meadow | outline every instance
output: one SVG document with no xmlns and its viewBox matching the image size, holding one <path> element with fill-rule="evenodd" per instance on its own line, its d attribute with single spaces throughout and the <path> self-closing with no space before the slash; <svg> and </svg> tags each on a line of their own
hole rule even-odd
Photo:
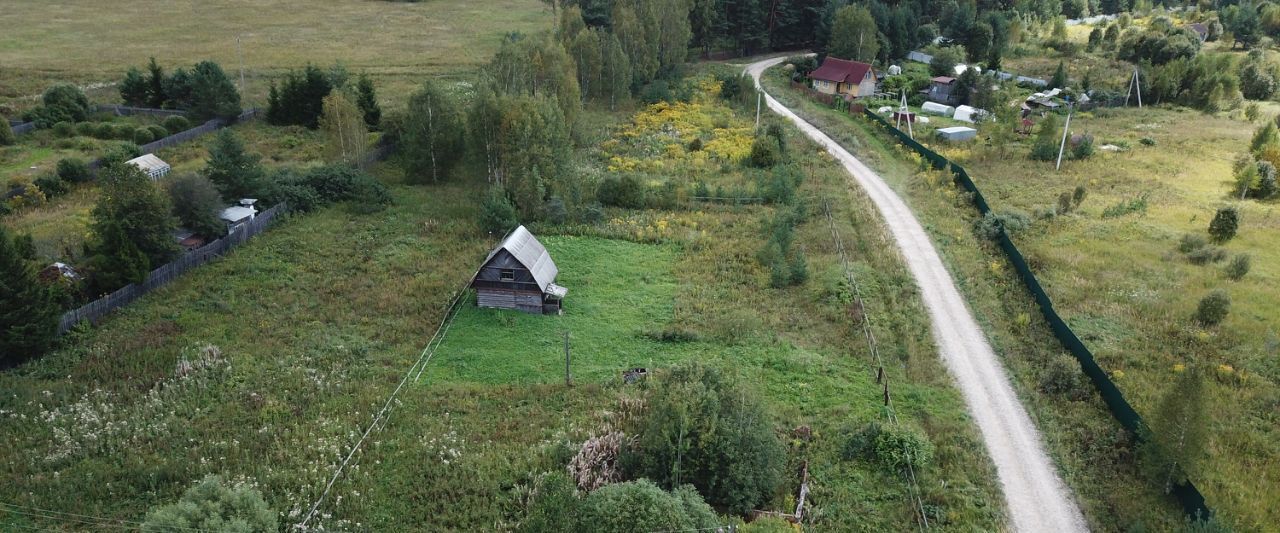
<svg viewBox="0 0 1280 533">
<path fill-rule="evenodd" d="M 98 87 L 88 92 L 96 100 L 115 102 L 117 96 L 113 86 L 130 66 L 143 67 L 152 55 L 168 70 L 207 59 L 215 61 L 236 78 L 243 62 L 247 80 L 247 104 L 264 105 L 269 79 L 309 63 L 327 67 L 340 62 L 354 73 L 366 72 L 373 76 L 385 98 L 398 105 L 426 75 L 464 75 L 489 60 L 506 32 L 534 32 L 551 26 L 551 11 L 539 0 L 497 0 L 481 2 L 437 1 L 416 3 L 372 1 L 316 2 L 302 8 L 288 0 L 177 2 L 150 0 L 121 4 L 88 0 L 69 0 L 55 3 L 19 2 L 6 5 L 0 16 L 0 26 L 7 28 L 0 40 L 0 103 L 19 109 L 36 102 L 34 98 L 55 81 Z M 86 42 L 92 42 L 92 53 L 86 53 Z"/>
<path fill-rule="evenodd" d="M 1074 116 L 1071 130 L 1094 135 L 1095 146 L 1112 143 L 1123 148 L 1118 152 L 1100 151 L 1087 160 L 1064 161 L 1060 173 L 1051 164 L 1027 160 L 1030 138 L 999 147 L 984 141 L 953 146 L 917 136 L 944 155 L 965 166 L 994 210 L 1046 213 L 1060 194 L 1084 185 L 1088 193 L 1082 205 L 1068 214 L 1034 218 L 1030 228 L 1013 235 L 1062 315 L 1087 344 L 1140 413 L 1150 416 L 1182 364 L 1203 363 L 1213 369 L 1210 388 L 1211 436 L 1207 459 L 1191 476 L 1223 521 L 1245 530 L 1263 529 L 1275 521 L 1275 509 L 1267 504 L 1276 489 L 1276 343 L 1273 327 L 1276 225 L 1270 203 L 1242 202 L 1243 222 L 1239 237 L 1224 245 L 1227 255 L 1250 253 L 1253 268 L 1242 281 L 1228 281 L 1222 271 L 1225 262 L 1194 266 L 1177 250 L 1179 238 L 1188 233 L 1204 234 L 1215 209 L 1230 202 L 1231 161 L 1246 147 L 1254 126 L 1231 118 L 1175 108 L 1103 109 Z M 965 196 L 938 172 L 920 172 L 919 159 L 868 127 L 869 123 L 807 101 L 776 75 L 770 81 L 773 91 L 876 168 L 908 201 L 944 252 L 954 272 L 1034 410 L 1069 482 L 1082 498 L 1093 525 L 1103 530 L 1143 523 L 1168 525 L 1176 511 L 1153 484 L 1134 469 L 1132 446 L 1114 435 L 1118 428 L 1092 392 L 1085 401 L 1064 401 L 1042 391 L 1049 360 L 1062 350 L 1041 324 L 1032 302 L 995 249 L 973 236 L 974 211 Z M 1232 298 L 1231 315 L 1217 328 L 1201 327 L 1191 318 L 1197 303 L 1211 288 L 1225 288 Z M 1124 214 L 1119 205 L 1139 206 Z"/>
<path fill-rule="evenodd" d="M 935 352 L 915 287 L 865 198 L 848 188 L 841 170 L 798 134 L 786 129 L 787 149 L 804 173 L 797 200 L 806 213 L 796 227 L 795 243 L 806 255 L 809 280 L 796 287 L 771 288 L 769 271 L 756 259 L 780 206 L 679 202 L 665 209 L 606 209 L 600 222 L 532 226 L 554 256 L 569 292 L 564 316 L 535 316 L 463 306 L 424 373 L 397 398 L 389 422 L 371 436 L 319 511 L 318 522 L 329 529 L 511 529 L 521 517 L 534 480 L 563 463 L 636 392 L 620 380 L 620 371 L 637 366 L 657 370 L 694 359 L 724 368 L 764 398 L 788 450 L 788 475 L 767 509 L 792 511 L 801 461 L 810 464 L 809 519 L 816 528 L 867 530 L 914 528 L 920 508 L 938 530 L 1000 529 L 1005 517 L 993 469 Z M 411 187 L 392 160 L 373 169 L 393 189 L 394 204 L 382 212 L 362 215 L 342 205 L 291 218 L 225 257 L 144 298 L 94 328 L 79 328 L 48 356 L 0 375 L 1 446 L 16 451 L 0 463 L 0 501 L 61 512 L 138 522 L 150 507 L 170 501 L 207 472 L 259 487 L 285 524 L 299 521 L 334 469 L 430 338 L 452 299 L 496 240 L 474 224 L 482 186 L 466 179 L 479 171 L 462 171 L 456 183 Z M 665 148 L 656 158 L 647 151 L 669 142 L 660 124 L 669 119 L 685 125 L 680 133 L 730 145 L 750 141 L 750 121 L 711 96 L 664 118 L 652 107 L 632 115 L 589 110 L 587 141 L 576 157 L 589 174 L 607 175 L 616 157 L 663 162 L 645 171 L 652 180 L 741 188 L 760 182 L 762 171 L 745 169 L 736 159 L 746 151 L 726 146 L 720 162 Z M 833 226 L 846 248 L 878 338 L 899 421 L 924 433 L 936 448 L 933 463 L 916 471 L 917 482 L 865 459 L 844 457 L 846 440 L 870 422 L 886 420 L 881 392 L 832 238 Z M 318 142 L 305 132 L 253 123 L 235 127 L 267 161 L 303 161 Z M 182 170 L 198 168 L 204 150 L 194 143 L 168 154 Z M 0 515 L 1 527 L 50 527 L 58 522 L 13 512 Z M 573 349 L 574 387 L 563 385 L 563 332 L 568 331 Z"/>
</svg>

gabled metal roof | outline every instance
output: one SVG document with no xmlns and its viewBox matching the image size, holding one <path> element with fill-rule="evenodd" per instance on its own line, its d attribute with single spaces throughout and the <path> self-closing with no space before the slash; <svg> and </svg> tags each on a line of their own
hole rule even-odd
<svg viewBox="0 0 1280 533">
<path fill-rule="evenodd" d="M 549 285 L 553 283 L 558 273 L 558 269 L 551 257 L 544 247 L 522 224 L 506 236 L 503 242 L 486 257 L 486 265 L 500 250 L 505 250 L 530 271 L 541 290 L 546 291 Z"/>
</svg>

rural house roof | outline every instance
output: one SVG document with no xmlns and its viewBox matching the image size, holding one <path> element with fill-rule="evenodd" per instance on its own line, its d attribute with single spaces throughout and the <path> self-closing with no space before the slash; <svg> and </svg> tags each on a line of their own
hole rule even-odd
<svg viewBox="0 0 1280 533">
<path fill-rule="evenodd" d="M 486 265 L 500 251 L 505 250 L 528 269 L 541 289 L 546 293 L 552 286 L 558 292 L 568 292 L 552 283 L 558 274 L 558 269 L 545 247 L 522 225 L 511 232 L 498 247 L 489 253 L 485 260 Z"/>
<path fill-rule="evenodd" d="M 940 77 L 935 77 L 931 79 L 932 82 L 941 84 L 946 85 L 953 83 L 956 79 L 951 77 L 939 76 Z"/>
<path fill-rule="evenodd" d="M 870 64 L 827 56 L 821 66 L 810 73 L 810 78 L 820 80 L 842 83 L 860 83 L 871 68 Z"/>
<path fill-rule="evenodd" d="M 150 171 L 167 169 L 171 166 L 153 154 L 146 154 L 129 160 L 126 163 L 135 165 L 145 173 L 150 173 Z"/>
<path fill-rule="evenodd" d="M 1208 28 L 1205 24 L 1201 23 L 1192 23 L 1187 26 L 1199 36 L 1202 40 L 1205 39 L 1209 32 Z"/>
</svg>

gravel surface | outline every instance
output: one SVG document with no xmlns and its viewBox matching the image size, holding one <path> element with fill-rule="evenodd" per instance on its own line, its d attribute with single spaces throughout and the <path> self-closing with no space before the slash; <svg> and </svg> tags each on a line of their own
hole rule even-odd
<svg viewBox="0 0 1280 533">
<path fill-rule="evenodd" d="M 822 132 L 765 94 L 769 109 L 793 122 L 803 133 L 823 147 L 842 164 L 853 179 L 869 196 L 885 220 L 897 245 L 920 289 L 931 319 L 931 329 L 940 354 L 962 393 L 969 412 L 979 428 L 988 453 L 995 464 L 1013 529 L 1028 532 L 1065 532 L 1088 531 L 1082 513 L 1045 452 L 1039 433 L 1019 400 L 999 359 L 993 351 L 922 226 L 901 198 L 873 171 Z M 760 73 L 786 58 L 775 58 L 750 64 L 747 69 L 759 88 Z"/>
</svg>

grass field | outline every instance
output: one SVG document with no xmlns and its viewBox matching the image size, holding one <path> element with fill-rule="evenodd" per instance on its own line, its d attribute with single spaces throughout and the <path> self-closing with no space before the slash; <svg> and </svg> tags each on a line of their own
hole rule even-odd
<svg viewBox="0 0 1280 533">
<path fill-rule="evenodd" d="M 326 67 L 340 61 L 352 71 L 372 73 L 384 97 L 397 102 L 428 74 L 460 74 L 488 61 L 505 33 L 516 31 L 531 32 L 551 27 L 551 11 L 539 0 L 487 0 L 483 2 L 444 0 L 414 3 L 367 0 L 337 0 L 300 4 L 286 0 L 249 1 L 245 0 L 183 1 L 145 0 L 123 4 L 88 0 L 68 0 L 55 3 L 13 2 L 0 11 L 0 26 L 7 28 L 0 40 L 0 102 L 22 107 L 54 81 L 70 81 L 82 85 L 117 82 L 129 66 L 143 67 L 152 55 L 169 69 L 211 58 L 231 74 L 237 74 L 242 58 L 248 80 L 248 103 L 264 104 L 268 78 L 311 63 Z M 119 97 L 111 87 L 91 91 L 90 95 L 110 102 Z M 92 53 L 86 53 L 86 42 L 92 42 Z"/>
<path fill-rule="evenodd" d="M 810 519 L 816 528 L 870 530 L 913 528 L 915 517 L 905 478 L 870 462 L 842 459 L 845 438 L 884 413 L 864 339 L 848 317 L 847 290 L 821 204 L 829 199 L 836 228 L 849 250 L 884 354 L 898 418 L 926 433 L 937 448 L 933 465 L 918 471 L 921 499 L 935 529 L 999 529 L 1005 521 L 993 469 L 933 348 L 916 290 L 898 257 L 884 253 L 886 238 L 866 199 L 847 189 L 840 170 L 793 134 L 790 150 L 811 160 L 800 193 L 810 213 L 797 228 L 796 242 L 807 255 L 811 279 L 800 288 L 770 289 L 768 272 L 755 259 L 774 206 L 695 205 L 670 211 L 609 209 L 601 224 L 533 228 L 553 253 L 570 292 L 563 317 L 543 317 L 463 307 L 420 382 L 401 394 L 389 423 L 372 437 L 322 508 L 320 522 L 333 529 L 509 529 L 520 517 L 533 478 L 557 467 L 631 394 L 617 374 L 633 365 L 659 369 L 679 361 L 699 360 L 725 368 L 763 395 L 789 448 L 789 465 L 811 462 Z M 0 376 L 0 445 L 15 452 L 0 463 L 0 501 L 66 512 L 138 521 L 149 507 L 173 500 L 191 482 L 210 472 L 256 484 L 285 523 L 297 522 L 332 470 L 430 337 L 446 305 L 493 243 L 472 223 L 478 188 L 466 185 L 405 186 L 393 166 L 377 169 L 393 188 L 396 204 L 379 214 L 357 215 L 340 205 L 288 221 L 226 257 L 148 296 L 93 330 L 74 333 L 56 353 Z M 741 166 L 709 166 L 704 179 L 749 184 Z M 575 387 L 563 387 L 562 335 L 572 334 Z M 13 513 L 0 516 L 0 527 L 46 527 L 52 523 Z M 279 144 L 288 131 L 264 127 L 264 136 L 245 130 L 258 147 Z M 798 481 L 790 476 L 768 508 L 787 510 Z M 621 116 L 593 113 L 590 121 L 611 137 Z M 609 162 L 590 146 L 582 151 L 583 165 L 604 167 Z M 812 442 L 793 439 L 793 427 L 810 426 Z M 202 154 L 193 149 L 173 158 L 195 163 Z M 175 371 L 180 359 L 193 362 L 194 371 Z"/>
<path fill-rule="evenodd" d="M 1072 131 L 1095 134 L 1096 144 L 1116 143 L 1132 147 L 1123 153 L 1101 153 L 1086 161 L 1064 161 L 1062 173 L 1054 173 L 1052 164 L 1027 161 L 1030 141 L 1001 149 L 977 145 L 937 148 L 966 166 L 993 209 L 1017 209 L 1029 212 L 1052 205 L 1059 194 L 1084 184 L 1090 194 L 1078 212 L 1035 222 L 1030 229 L 1014 236 L 1061 313 L 1094 352 L 1139 412 L 1150 415 L 1175 374 L 1174 364 L 1202 361 L 1217 369 L 1211 388 L 1212 435 L 1207 464 L 1192 476 L 1215 509 L 1236 526 L 1250 531 L 1274 522 L 1274 509 L 1267 505 L 1276 482 L 1275 459 L 1276 350 L 1273 329 L 1276 225 L 1270 204 L 1246 203 L 1241 236 L 1224 246 L 1231 252 L 1252 254 L 1254 269 L 1240 282 L 1225 281 L 1220 265 L 1192 266 L 1175 249 L 1183 233 L 1204 232 L 1215 208 L 1228 202 L 1231 158 L 1246 146 L 1252 127 L 1229 119 L 1178 109 L 1115 110 L 1076 115 Z M 974 305 L 989 317 L 987 327 L 1038 413 L 1061 464 L 1096 525 L 1167 521 L 1173 509 L 1134 472 L 1124 444 L 1100 448 L 1073 440 L 1084 431 L 1115 432 L 1109 416 L 1096 402 L 1060 402 L 1036 391 L 1042 360 L 1061 348 L 1037 324 L 1035 309 L 995 251 L 976 241 L 970 229 L 974 211 L 944 177 L 918 173 L 913 157 L 865 128 L 864 124 L 790 95 L 787 99 L 877 167 L 907 199 L 940 244 Z M 1201 329 L 1190 318 L 1198 299 L 1213 287 L 1226 287 L 1233 299 L 1232 314 L 1221 328 Z M 1118 217 L 1102 217 L 1106 208 L 1146 195 L 1146 211 Z M 1155 140 L 1154 147 L 1138 142 L 1145 137 Z"/>
</svg>

